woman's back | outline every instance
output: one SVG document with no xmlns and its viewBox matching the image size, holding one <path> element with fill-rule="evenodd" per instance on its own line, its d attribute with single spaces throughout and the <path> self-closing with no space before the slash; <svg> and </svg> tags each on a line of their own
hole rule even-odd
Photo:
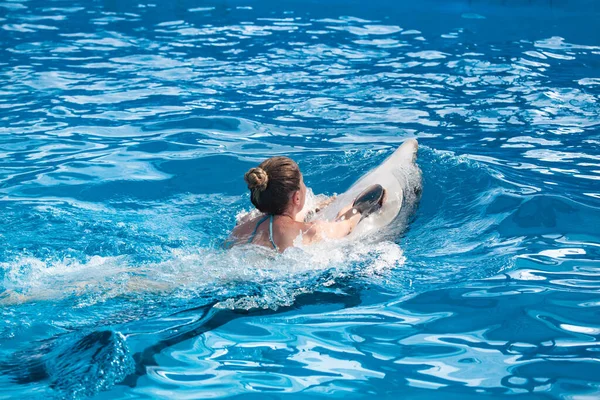
<svg viewBox="0 0 600 400">
<path fill-rule="evenodd" d="M 306 231 L 310 237 L 310 229 L 311 225 L 296 221 L 286 215 L 275 216 L 271 215 L 262 214 L 242 221 L 236 226 L 232 232 L 232 244 L 236 245 L 250 243 L 273 248 L 277 250 L 282 251 L 291 246 L 294 240 L 301 232 Z"/>
</svg>

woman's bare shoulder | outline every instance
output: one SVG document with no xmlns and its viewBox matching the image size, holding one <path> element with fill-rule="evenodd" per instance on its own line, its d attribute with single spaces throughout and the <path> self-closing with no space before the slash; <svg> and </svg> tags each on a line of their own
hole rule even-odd
<svg viewBox="0 0 600 400">
<path fill-rule="evenodd" d="M 244 233 L 247 231 L 252 231 L 260 219 L 264 217 L 262 214 L 256 215 L 257 214 L 252 215 L 250 214 L 245 215 L 239 219 L 237 223 L 232 232 L 233 234 L 240 233 Z"/>
<path fill-rule="evenodd" d="M 234 245 L 245 243 L 251 235 L 255 228 L 258 222 L 261 215 L 247 215 L 242 218 L 244 219 L 239 219 L 236 225 L 231 232 L 226 242 L 226 246 L 230 247 Z"/>
</svg>

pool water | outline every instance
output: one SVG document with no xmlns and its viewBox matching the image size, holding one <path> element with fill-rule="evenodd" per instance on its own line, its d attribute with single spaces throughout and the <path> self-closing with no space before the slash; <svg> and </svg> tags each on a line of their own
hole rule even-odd
<svg viewBox="0 0 600 400">
<path fill-rule="evenodd" d="M 269 0 L 148 1 L 4 0 L 0 10 L 0 398 L 184 399 L 219 398 L 268 399 L 291 398 L 492 398 L 510 395 L 531 398 L 598 398 L 600 389 L 600 4 L 592 0 L 359 1 Z M 243 247 L 224 252 L 220 246 L 240 215 L 252 209 L 242 173 L 270 155 L 287 155 L 297 160 L 314 194 L 342 193 L 361 175 L 378 165 L 406 138 L 418 138 L 424 192 L 415 212 L 394 235 L 356 242 L 289 250 L 276 258 L 263 249 Z"/>
</svg>

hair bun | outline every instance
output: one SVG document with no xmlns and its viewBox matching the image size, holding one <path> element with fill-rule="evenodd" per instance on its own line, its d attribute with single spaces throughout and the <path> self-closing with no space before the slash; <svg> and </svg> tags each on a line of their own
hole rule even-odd
<svg viewBox="0 0 600 400">
<path fill-rule="evenodd" d="M 265 170 L 259 167 L 255 167 L 257 168 L 252 168 L 245 174 L 244 178 L 247 184 L 249 189 L 252 190 L 256 189 L 261 192 L 267 188 L 268 180 L 268 176 Z"/>
</svg>

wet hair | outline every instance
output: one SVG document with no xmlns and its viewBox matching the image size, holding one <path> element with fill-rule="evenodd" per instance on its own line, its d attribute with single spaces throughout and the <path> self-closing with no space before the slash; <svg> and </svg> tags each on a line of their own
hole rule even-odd
<svg viewBox="0 0 600 400">
<path fill-rule="evenodd" d="M 301 175 L 298 165 L 292 160 L 286 157 L 272 157 L 261 163 L 258 167 L 252 168 L 245 174 L 244 178 L 251 193 L 251 200 L 254 206 L 263 213 L 275 215 L 279 215 L 284 212 L 292 193 L 300 189 Z"/>
</svg>

